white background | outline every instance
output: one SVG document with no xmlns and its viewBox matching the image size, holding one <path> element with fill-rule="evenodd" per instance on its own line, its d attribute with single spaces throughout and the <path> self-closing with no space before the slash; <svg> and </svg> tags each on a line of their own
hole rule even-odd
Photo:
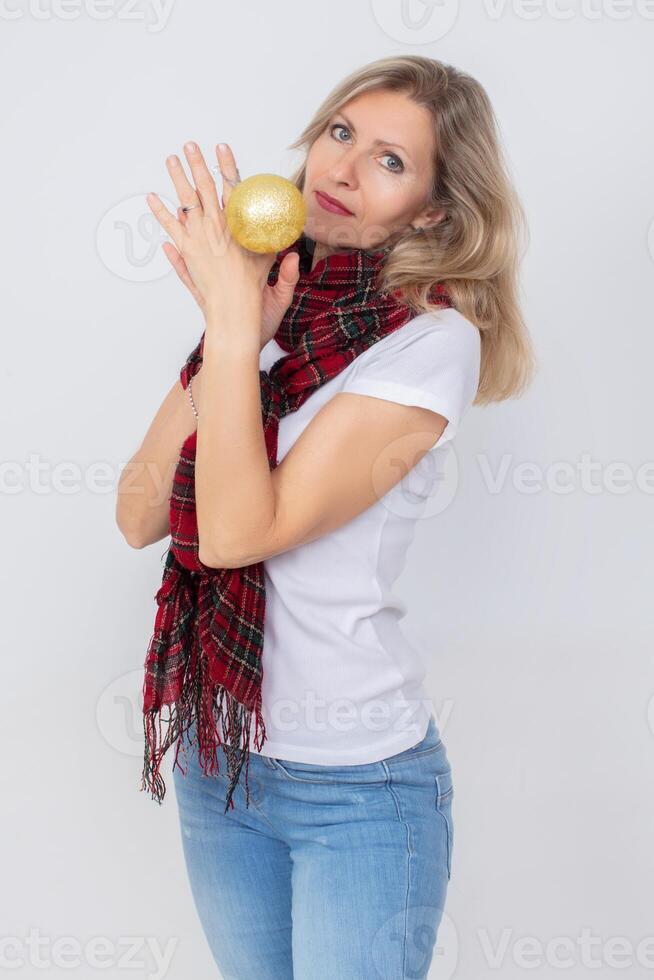
<svg viewBox="0 0 654 980">
<path fill-rule="evenodd" d="M 497 111 L 513 176 L 528 213 L 531 239 L 522 274 L 524 309 L 539 357 L 539 375 L 527 396 L 468 413 L 457 439 L 458 484 L 448 508 L 422 522 L 398 590 L 410 604 L 404 627 L 428 654 L 430 692 L 453 769 L 455 840 L 448 904 L 430 977 L 486 978 L 647 976 L 654 965 L 654 936 L 652 588 L 654 475 L 652 449 L 654 142 L 652 131 L 654 4 L 603 0 L 515 3 L 354 2 L 213 4 L 178 0 L 167 12 L 113 1 L 96 11 L 91 5 L 6 0 L 0 15 L 3 171 L 2 218 L 2 614 L 3 936 L 13 937 L 14 977 L 210 977 L 216 974 L 187 886 L 172 785 L 162 808 L 139 791 L 142 751 L 138 698 L 165 541 L 138 552 L 128 547 L 114 523 L 116 481 L 204 325 L 199 312 L 147 231 L 144 195 L 152 190 L 174 201 L 164 157 L 194 138 L 210 158 L 218 140 L 232 144 L 242 174 L 291 171 L 300 159 L 286 149 L 330 90 L 349 71 L 387 54 L 417 53 L 442 59 L 472 73 L 486 88 Z M 100 936 L 117 945 L 104 970 L 91 966 L 83 947 Z M 51 946 L 68 936 L 82 945 L 81 965 L 73 971 Z M 172 945 L 172 963 L 158 974 L 147 942 Z M 27 944 L 30 928 L 43 939 L 40 970 Z M 595 465 L 591 488 L 579 470 L 585 455 Z M 125 961 L 125 937 L 134 937 L 133 970 Z"/>
</svg>

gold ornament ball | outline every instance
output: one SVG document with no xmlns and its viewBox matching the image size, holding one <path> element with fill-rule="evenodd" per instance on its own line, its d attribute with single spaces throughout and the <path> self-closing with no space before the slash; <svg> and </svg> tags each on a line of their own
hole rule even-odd
<svg viewBox="0 0 654 980">
<path fill-rule="evenodd" d="M 239 182 L 233 189 L 225 208 L 226 219 L 231 235 L 244 247 L 256 253 L 275 253 L 295 242 L 303 231 L 306 219 L 306 204 L 302 193 L 290 180 L 272 173 L 264 173 L 251 176 Z"/>
</svg>

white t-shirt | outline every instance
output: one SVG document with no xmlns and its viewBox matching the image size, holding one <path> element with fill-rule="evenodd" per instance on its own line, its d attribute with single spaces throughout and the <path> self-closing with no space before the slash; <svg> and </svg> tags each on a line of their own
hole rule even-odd
<svg viewBox="0 0 654 980">
<path fill-rule="evenodd" d="M 377 761 L 412 746 L 424 737 L 430 717 L 430 701 L 422 685 L 426 671 L 422 659 L 400 629 L 399 622 L 407 609 L 391 589 L 404 564 L 405 555 L 444 462 L 443 446 L 452 440 L 477 391 L 480 366 L 480 336 L 477 327 L 453 308 L 420 314 L 367 349 L 336 376 L 313 393 L 297 411 L 280 419 L 277 459 L 279 463 L 314 416 L 335 394 L 345 391 L 432 409 L 449 420 L 440 439 L 408 474 L 364 512 L 332 532 L 265 560 L 266 608 L 264 626 L 262 708 L 267 734 L 260 754 L 293 761 L 331 765 L 353 765 Z M 260 369 L 267 370 L 285 353 L 273 339 L 261 350 Z M 256 753 L 253 720 L 250 735 L 250 750 Z"/>
</svg>

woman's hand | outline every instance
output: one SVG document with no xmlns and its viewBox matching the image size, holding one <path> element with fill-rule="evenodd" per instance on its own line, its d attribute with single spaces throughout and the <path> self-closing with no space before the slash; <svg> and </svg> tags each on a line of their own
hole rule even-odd
<svg viewBox="0 0 654 980">
<path fill-rule="evenodd" d="M 232 190 L 230 179 L 237 183 L 240 178 L 230 147 L 216 148 L 218 162 L 223 178 L 222 204 L 218 203 L 215 184 L 199 149 L 191 150 L 192 144 L 186 144 L 185 149 L 196 187 L 189 182 L 178 158 L 173 155 L 167 159 L 166 164 L 182 205 L 200 204 L 185 214 L 179 206 L 176 218 L 167 210 L 156 195 L 148 195 L 148 203 L 157 219 L 173 240 L 176 247 L 166 241 L 163 246 L 165 253 L 179 277 L 193 295 L 205 316 L 210 307 L 214 319 L 220 321 L 221 314 L 232 322 L 238 322 L 238 311 L 251 298 L 260 304 L 261 316 L 259 344 L 262 348 L 275 333 L 292 300 L 299 273 L 299 259 L 296 253 L 289 253 L 281 263 L 277 283 L 268 287 L 267 278 L 277 253 L 259 254 L 246 249 L 233 239 L 227 226 L 224 209 Z"/>
</svg>

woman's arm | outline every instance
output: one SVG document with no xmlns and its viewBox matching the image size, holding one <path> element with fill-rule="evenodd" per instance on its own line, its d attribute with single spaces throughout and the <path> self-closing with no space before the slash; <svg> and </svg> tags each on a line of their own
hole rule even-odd
<svg viewBox="0 0 654 980">
<path fill-rule="evenodd" d="M 142 548 L 161 540 L 169 534 L 169 504 L 174 474 L 182 444 L 197 427 L 197 421 L 193 413 L 188 393 L 177 379 L 161 405 L 148 429 L 139 449 L 124 467 L 119 480 L 116 513 L 116 522 L 127 542 L 134 548 Z M 202 364 L 192 379 L 193 398 L 198 415 L 202 412 L 202 386 L 205 372 Z M 259 347 L 260 353 L 269 341 L 269 330 L 262 335 Z"/>
<path fill-rule="evenodd" d="M 148 429 L 140 447 L 124 468 L 119 481 L 116 514 L 117 525 L 130 546 L 140 549 L 169 535 L 169 502 L 174 474 L 182 444 L 197 426 L 188 394 L 177 379 L 165 398 Z M 196 409 L 200 415 L 202 366 L 193 378 L 192 389 Z"/>
<path fill-rule="evenodd" d="M 204 409 L 198 427 L 195 487 L 201 561 L 210 568 L 238 568 L 265 559 L 308 542 L 341 526 L 371 506 L 405 476 L 440 438 L 449 419 L 430 409 L 350 392 L 339 392 L 317 413 L 279 465 L 271 471 L 267 458 L 260 405 L 259 376 L 255 353 L 236 341 L 206 332 L 203 366 L 207 385 Z"/>
<path fill-rule="evenodd" d="M 352 520 L 379 500 L 414 467 L 443 434 L 449 419 L 429 409 L 350 392 L 339 392 L 323 406 L 301 434 L 279 465 L 271 472 L 273 517 L 269 525 L 252 535 L 248 528 L 248 513 L 241 513 L 241 540 L 234 534 L 227 536 L 230 546 L 213 560 L 210 552 L 201 559 L 206 565 L 218 567 L 240 567 L 265 559 L 314 540 Z M 232 506 L 232 515 L 236 516 L 236 497 Z"/>
</svg>

